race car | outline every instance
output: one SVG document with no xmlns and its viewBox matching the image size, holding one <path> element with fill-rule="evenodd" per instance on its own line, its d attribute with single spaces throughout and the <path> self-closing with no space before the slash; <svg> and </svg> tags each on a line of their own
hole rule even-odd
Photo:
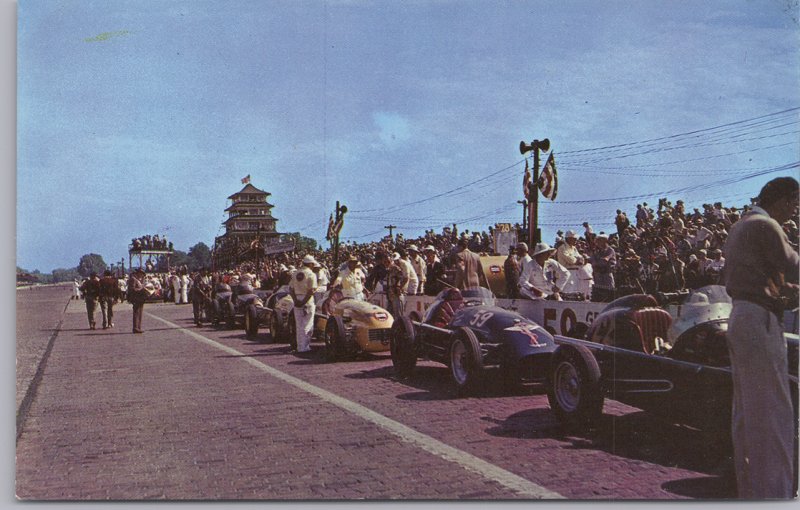
<svg viewBox="0 0 800 510">
<path fill-rule="evenodd" d="M 421 319 L 415 315 L 396 320 L 391 341 L 391 354 L 394 367 L 399 375 L 408 376 L 414 371 L 418 357 L 427 358 L 449 365 L 452 379 L 460 393 L 473 393 L 481 386 L 485 368 L 491 366 L 501 367 L 501 376 L 509 383 L 545 381 L 551 356 L 555 348 L 552 336 L 541 326 L 517 313 L 495 306 L 495 298 L 490 290 L 480 287 L 464 289 L 448 288 L 439 293 Z"/>
<path fill-rule="evenodd" d="M 289 342 L 292 348 L 296 348 L 296 342 L 294 330 L 295 326 L 293 312 L 294 306 L 289 290 L 288 285 L 283 285 L 277 289 L 274 293 L 270 294 L 265 301 L 265 315 L 264 320 L 268 325 L 272 341 L 277 343 L 284 342 Z"/>
<path fill-rule="evenodd" d="M 326 358 L 330 361 L 357 356 L 362 353 L 386 352 L 390 350 L 390 332 L 395 320 L 388 311 L 372 303 L 351 298 L 345 298 L 340 290 L 334 289 L 327 292 L 321 301 L 314 316 L 314 338 L 324 340 L 326 347 Z"/>
<path fill-rule="evenodd" d="M 206 313 L 211 319 L 212 323 L 216 326 L 224 322 L 228 328 L 235 328 L 237 324 L 242 325 L 249 340 L 257 338 L 259 326 L 267 315 L 268 311 L 264 306 L 264 301 L 269 293 L 263 290 L 256 290 L 248 283 L 239 284 L 233 290 L 229 284 L 219 283 L 216 287 L 215 296 L 206 303 L 209 308 Z"/>
<path fill-rule="evenodd" d="M 549 378 L 548 396 L 551 407 L 561 422 L 584 427 L 596 425 L 601 415 L 605 398 L 610 398 L 652 413 L 657 413 L 674 423 L 682 423 L 705 430 L 725 433 L 730 430 L 732 394 L 732 379 L 726 335 L 732 302 L 723 286 L 712 285 L 681 295 L 666 296 L 661 302 L 651 295 L 630 295 L 611 302 L 595 319 L 582 336 L 575 338 L 556 336 L 555 341 L 558 346 L 553 356 Z M 790 385 L 793 401 L 797 406 L 798 335 L 786 333 L 788 352 Z M 680 302 L 674 322 L 670 313 L 659 307 L 677 296 Z"/>
</svg>

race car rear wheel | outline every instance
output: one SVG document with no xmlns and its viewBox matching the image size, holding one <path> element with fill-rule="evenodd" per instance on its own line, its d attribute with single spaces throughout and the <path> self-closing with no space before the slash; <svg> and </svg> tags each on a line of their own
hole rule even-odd
<svg viewBox="0 0 800 510">
<path fill-rule="evenodd" d="M 229 301 L 226 306 L 227 310 L 226 325 L 229 329 L 233 329 L 235 326 L 235 308 L 232 302 Z"/>
<path fill-rule="evenodd" d="M 282 342 L 285 334 L 281 326 L 281 322 L 277 312 L 273 310 L 270 315 L 269 329 L 272 341 L 274 343 Z"/>
<path fill-rule="evenodd" d="M 395 322 L 392 329 L 390 340 L 390 349 L 393 365 L 398 375 L 404 377 L 410 376 L 416 365 L 417 360 L 415 328 L 409 317 L 400 317 Z"/>
<path fill-rule="evenodd" d="M 331 362 L 335 361 L 347 354 L 347 333 L 342 318 L 337 316 L 330 316 L 327 321 L 324 335 L 324 339 L 326 348 L 326 359 Z"/>
<path fill-rule="evenodd" d="M 461 327 L 456 333 L 450 349 L 450 367 L 452 379 L 460 393 L 472 393 L 477 390 L 481 382 L 483 374 L 483 360 L 480 345 L 476 336 L 473 331 L 467 328 Z"/>
<path fill-rule="evenodd" d="M 596 424 L 602 414 L 604 398 L 599 383 L 601 375 L 598 363 L 591 351 L 581 346 L 573 346 L 567 347 L 561 346 L 554 352 L 551 364 L 551 373 L 548 386 L 548 400 L 558 420 L 564 423 L 583 427 Z"/>
<path fill-rule="evenodd" d="M 255 305 L 251 304 L 247 308 L 245 312 L 245 316 L 244 321 L 246 337 L 249 339 L 256 339 L 258 335 L 258 330 L 259 326 L 258 321 L 258 313 Z"/>
</svg>

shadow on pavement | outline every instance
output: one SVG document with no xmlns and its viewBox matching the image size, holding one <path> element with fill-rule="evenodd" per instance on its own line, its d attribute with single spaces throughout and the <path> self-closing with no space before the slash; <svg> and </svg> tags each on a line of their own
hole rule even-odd
<svg viewBox="0 0 800 510">
<path fill-rule="evenodd" d="M 620 416 L 605 414 L 597 428 L 582 431 L 560 424 L 548 408 L 538 408 L 516 413 L 503 420 L 483 418 L 496 425 L 487 429 L 487 433 L 494 436 L 527 439 L 551 438 L 568 443 L 562 448 L 581 450 L 597 450 L 625 458 L 709 474 L 711 476 L 682 480 L 670 480 L 662 485 L 663 490 L 679 495 L 695 498 L 727 499 L 736 497 L 731 444 L 711 437 L 707 432 L 671 423 L 649 413 L 638 411 Z"/>
</svg>

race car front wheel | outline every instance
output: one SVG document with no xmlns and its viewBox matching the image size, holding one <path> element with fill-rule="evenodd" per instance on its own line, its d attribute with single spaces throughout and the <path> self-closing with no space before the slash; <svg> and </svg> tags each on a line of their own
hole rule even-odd
<svg viewBox="0 0 800 510">
<path fill-rule="evenodd" d="M 258 334 L 258 313 L 255 305 L 250 304 L 247 308 L 245 312 L 245 316 L 244 320 L 245 324 L 245 332 L 247 338 L 252 340 L 257 338 Z"/>
<path fill-rule="evenodd" d="M 483 360 L 480 345 L 474 332 L 467 328 L 461 327 L 457 331 L 450 349 L 450 368 L 452 378 L 460 394 L 473 394 L 481 384 L 483 373 Z"/>
<path fill-rule="evenodd" d="M 326 348 L 326 359 L 331 362 L 335 361 L 345 355 L 347 350 L 346 341 L 347 333 L 342 318 L 337 316 L 328 316 L 324 337 Z"/>
<path fill-rule="evenodd" d="M 559 421 L 566 424 L 584 427 L 596 424 L 602 413 L 604 398 L 599 384 L 601 373 L 594 355 L 587 348 L 580 346 L 573 346 L 567 347 L 561 346 L 554 352 L 551 364 L 551 372 L 547 391 L 549 403 Z"/>
<path fill-rule="evenodd" d="M 403 316 L 396 320 L 391 331 L 390 344 L 390 349 L 392 361 L 395 370 L 399 376 L 404 377 L 410 376 L 416 365 L 417 360 L 416 343 L 416 338 L 414 326 L 410 318 Z"/>
<path fill-rule="evenodd" d="M 273 344 L 274 343 L 283 342 L 284 333 L 281 327 L 281 322 L 277 312 L 273 310 L 270 315 L 269 329 Z"/>
</svg>

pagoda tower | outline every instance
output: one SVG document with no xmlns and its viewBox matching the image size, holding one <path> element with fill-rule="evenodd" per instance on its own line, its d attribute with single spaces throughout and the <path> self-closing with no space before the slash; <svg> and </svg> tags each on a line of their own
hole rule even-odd
<svg viewBox="0 0 800 510">
<path fill-rule="evenodd" d="M 263 253 L 264 247 L 277 243 L 281 234 L 276 229 L 277 219 L 272 216 L 271 210 L 274 206 L 266 200 L 271 194 L 259 189 L 248 183 L 238 192 L 228 197 L 231 203 L 224 211 L 228 213 L 228 217 L 223 223 L 226 229 L 225 233 L 215 239 L 215 247 L 214 251 L 215 265 L 219 268 L 227 268 L 246 260 L 255 259 L 257 251 Z"/>
</svg>

